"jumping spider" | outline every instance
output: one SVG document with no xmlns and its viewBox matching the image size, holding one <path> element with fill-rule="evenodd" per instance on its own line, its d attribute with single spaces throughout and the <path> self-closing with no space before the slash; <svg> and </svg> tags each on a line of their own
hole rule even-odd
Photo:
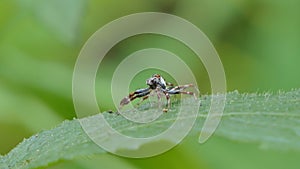
<svg viewBox="0 0 300 169">
<path fill-rule="evenodd" d="M 120 104 L 120 108 L 121 108 L 125 105 L 126 105 L 132 101 L 137 98 L 141 98 L 141 102 L 138 105 L 143 101 L 148 98 L 151 92 L 154 91 L 162 91 L 162 93 L 166 96 L 167 102 L 166 108 L 163 109 L 163 112 L 167 112 L 170 107 L 171 104 L 170 99 L 170 95 L 173 94 L 184 94 L 193 95 L 197 100 L 197 97 L 195 93 L 187 91 L 182 91 L 185 89 L 189 87 L 194 87 L 198 92 L 198 90 L 193 84 L 189 84 L 177 86 L 175 86 L 171 83 L 165 81 L 163 77 L 158 74 L 154 74 L 152 77 L 146 80 L 146 84 L 150 87 L 142 89 L 139 89 L 131 93 L 126 97 L 121 100 Z M 160 99 L 160 95 L 158 93 L 158 99 Z"/>
</svg>

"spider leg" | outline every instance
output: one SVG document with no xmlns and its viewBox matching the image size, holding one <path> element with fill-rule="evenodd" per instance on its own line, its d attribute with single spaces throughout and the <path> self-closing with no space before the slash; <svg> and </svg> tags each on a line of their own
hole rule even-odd
<svg viewBox="0 0 300 169">
<path fill-rule="evenodd" d="M 169 94 L 184 94 L 193 95 L 196 100 L 197 100 L 197 97 L 195 93 L 194 92 L 184 91 L 183 90 L 190 87 L 194 87 L 196 90 L 197 91 L 199 90 L 192 84 L 188 84 L 186 85 L 177 86 L 167 91 Z"/>
<path fill-rule="evenodd" d="M 166 100 L 167 98 L 167 103 L 166 108 L 163 109 L 163 112 L 166 112 L 164 113 L 168 112 L 169 107 L 170 109 L 171 104 L 170 100 L 170 96 L 168 92 L 165 92 Z"/>
<path fill-rule="evenodd" d="M 149 98 L 149 94 L 144 96 L 143 96 L 141 100 L 139 100 L 141 101 L 137 103 L 136 106 L 138 106 L 145 100 Z"/>
<path fill-rule="evenodd" d="M 166 82 L 166 85 L 169 86 L 173 86 L 175 85 L 169 82 Z"/>
<path fill-rule="evenodd" d="M 120 108 L 125 105 L 126 105 L 130 102 L 137 98 L 138 98 L 148 95 L 151 91 L 151 89 L 150 88 L 146 88 L 144 89 L 139 89 L 134 92 L 130 93 L 127 97 L 123 98 L 120 103 Z"/>
<path fill-rule="evenodd" d="M 163 109 L 163 112 L 167 112 L 168 110 L 171 106 L 170 95 L 173 94 L 184 94 L 193 95 L 196 100 L 197 100 L 197 97 L 195 93 L 194 92 L 184 91 L 183 90 L 190 87 L 194 87 L 198 92 L 198 89 L 192 84 L 188 84 L 186 85 L 176 86 L 172 88 L 165 90 L 163 90 L 166 96 L 167 102 L 166 108 Z"/>
<path fill-rule="evenodd" d="M 196 87 L 192 84 L 185 84 L 187 85 L 182 85 L 176 86 L 170 90 L 183 90 L 190 87 Z"/>
</svg>

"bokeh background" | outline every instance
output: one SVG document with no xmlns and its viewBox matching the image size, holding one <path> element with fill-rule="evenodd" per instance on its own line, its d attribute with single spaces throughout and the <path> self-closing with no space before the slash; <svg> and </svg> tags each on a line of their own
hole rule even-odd
<svg viewBox="0 0 300 169">
<path fill-rule="evenodd" d="M 279 0 L 227 0 L 223 1 L 211 0 L 151 0 L 129 0 L 125 1 L 107 0 L 10 0 L 0 0 L 0 154 L 4 155 L 25 138 L 43 130 L 53 128 L 64 120 L 76 117 L 72 102 L 72 73 L 77 56 L 85 42 L 97 29 L 109 22 L 122 16 L 138 12 L 154 11 L 174 14 L 188 20 L 197 26 L 209 37 L 219 54 L 224 66 L 227 78 L 228 90 L 237 90 L 244 92 L 287 90 L 300 87 L 300 73 L 299 69 L 300 59 L 300 1 L 296 0 L 283 1 Z M 68 161 L 63 160 L 44 168 L 56 169 L 61 168 L 76 168 L 80 169 L 91 168 L 166 168 L 240 169 L 299 168 L 299 161 L 300 153 L 292 151 L 267 150 L 251 143 L 240 143 L 215 136 L 203 145 L 198 144 L 196 140 L 187 140 L 169 152 L 156 157 L 145 159 L 130 159 L 122 158 L 109 154 L 87 156 Z M 123 41 L 113 48 L 105 59 L 102 72 L 108 72 L 97 75 L 97 93 L 100 105 L 106 109 L 111 108 L 110 93 L 102 86 L 109 84 L 113 69 L 126 55 L 143 48 L 157 47 L 169 50 L 179 55 L 190 63 L 197 77 L 201 92 L 210 93 L 210 86 L 205 69 L 189 59 L 193 54 L 188 48 L 172 39 L 153 35 L 131 37 Z M 143 84 L 145 79 L 141 76 L 133 81 L 132 89 Z"/>
</svg>

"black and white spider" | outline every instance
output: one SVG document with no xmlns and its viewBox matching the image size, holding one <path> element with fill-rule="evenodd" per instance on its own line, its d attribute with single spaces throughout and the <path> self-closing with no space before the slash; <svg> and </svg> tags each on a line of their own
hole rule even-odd
<svg viewBox="0 0 300 169">
<path fill-rule="evenodd" d="M 194 92 L 184 91 L 183 90 L 189 87 L 194 87 L 198 92 L 198 89 L 192 84 L 190 84 L 175 86 L 171 83 L 165 81 L 163 77 L 158 74 L 154 74 L 152 77 L 146 80 L 146 84 L 150 87 L 142 89 L 139 89 L 131 93 L 126 97 L 121 100 L 120 104 L 120 108 L 121 108 L 137 98 L 141 98 L 141 102 L 137 104 L 139 104 L 146 99 L 149 98 L 150 93 L 153 91 L 162 91 L 162 93 L 166 96 L 167 102 L 166 108 L 163 109 L 163 112 L 167 112 L 171 105 L 170 99 L 170 95 L 175 94 L 184 94 L 193 95 L 197 100 L 197 96 Z M 159 94 L 158 97 L 160 98 Z"/>
</svg>

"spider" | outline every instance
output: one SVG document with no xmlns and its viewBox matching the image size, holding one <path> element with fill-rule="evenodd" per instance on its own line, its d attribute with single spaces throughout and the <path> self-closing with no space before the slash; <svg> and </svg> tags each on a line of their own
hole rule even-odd
<svg viewBox="0 0 300 169">
<path fill-rule="evenodd" d="M 163 112 L 168 112 L 169 109 L 171 105 L 170 99 L 170 95 L 175 94 L 184 94 L 193 95 L 197 100 L 197 97 L 195 93 L 187 91 L 182 91 L 185 89 L 190 87 L 194 87 L 198 92 L 198 89 L 192 84 L 190 84 L 175 86 L 172 83 L 166 82 L 162 76 L 158 74 L 154 74 L 152 77 L 146 80 L 146 84 L 148 85 L 148 88 L 139 89 L 131 93 L 120 101 L 120 108 L 121 108 L 137 98 L 141 98 L 141 100 L 138 104 L 138 105 L 145 100 L 149 98 L 150 93 L 153 91 L 162 91 L 163 93 L 166 97 L 167 101 L 166 108 L 163 109 Z M 160 99 L 160 95 L 158 93 L 158 99 Z"/>
</svg>

